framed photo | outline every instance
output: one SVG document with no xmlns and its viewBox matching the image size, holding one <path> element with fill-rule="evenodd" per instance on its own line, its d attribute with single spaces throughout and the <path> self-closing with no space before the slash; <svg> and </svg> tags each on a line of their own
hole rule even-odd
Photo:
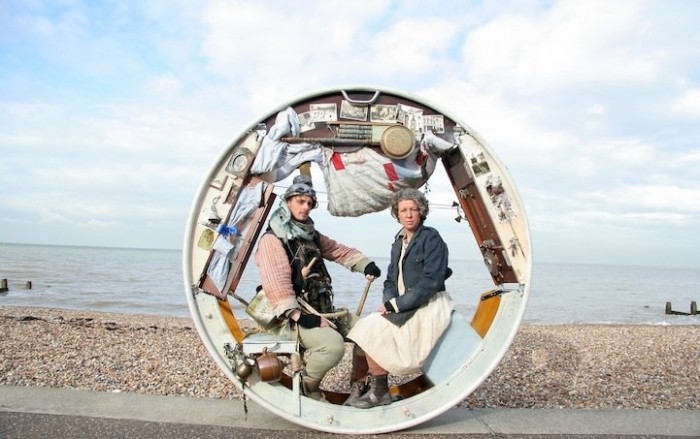
<svg viewBox="0 0 700 439">
<path fill-rule="evenodd" d="M 204 229 L 201 234 L 199 239 L 197 245 L 201 248 L 208 251 L 212 249 L 215 237 L 214 232 L 210 229 Z"/>
<path fill-rule="evenodd" d="M 309 104 L 309 111 L 311 115 L 311 122 L 325 122 L 336 121 L 338 120 L 337 111 L 337 106 L 334 102 L 329 104 Z"/>
<path fill-rule="evenodd" d="M 232 204 L 235 200 L 238 194 L 240 187 L 235 185 L 236 184 L 232 184 L 231 188 L 230 188 L 228 193 L 226 196 L 224 203 L 227 204 Z"/>
<path fill-rule="evenodd" d="M 434 133 L 445 133 L 444 124 L 444 115 L 423 115 L 423 122 L 425 131 L 431 131 Z"/>
<path fill-rule="evenodd" d="M 484 175 L 490 172 L 490 168 L 486 159 L 484 153 L 478 153 L 478 154 L 470 158 L 472 170 L 477 177 Z"/>
<path fill-rule="evenodd" d="M 210 181 L 210 187 L 211 187 L 218 190 L 223 190 L 224 187 L 227 181 L 228 177 L 229 176 L 225 175 L 223 176 L 218 178 Z"/>
<path fill-rule="evenodd" d="M 300 125 L 300 131 L 303 133 L 315 129 L 316 125 L 312 118 L 312 113 L 308 111 L 298 114 Z"/>
<path fill-rule="evenodd" d="M 417 135 L 424 133 L 423 113 L 422 109 L 398 103 L 397 120 L 410 129 Z"/>
<path fill-rule="evenodd" d="M 340 118 L 361 121 L 366 121 L 368 114 L 368 105 L 360 106 L 354 105 L 347 101 L 342 99 L 340 114 Z"/>
<path fill-rule="evenodd" d="M 396 122 L 398 108 L 397 105 L 382 105 L 380 104 L 371 106 L 370 113 L 370 121 L 375 122 Z"/>
</svg>

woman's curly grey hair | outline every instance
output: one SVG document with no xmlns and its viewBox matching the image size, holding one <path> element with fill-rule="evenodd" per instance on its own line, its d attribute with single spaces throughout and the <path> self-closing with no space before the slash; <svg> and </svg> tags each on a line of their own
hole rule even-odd
<svg viewBox="0 0 700 439">
<path fill-rule="evenodd" d="M 422 223 L 427 218 L 429 211 L 429 204 L 427 199 L 423 193 L 415 189 L 401 189 L 393 195 L 390 209 L 391 215 L 398 220 L 398 205 L 400 201 L 406 200 L 410 200 L 415 202 L 419 209 Z"/>
</svg>

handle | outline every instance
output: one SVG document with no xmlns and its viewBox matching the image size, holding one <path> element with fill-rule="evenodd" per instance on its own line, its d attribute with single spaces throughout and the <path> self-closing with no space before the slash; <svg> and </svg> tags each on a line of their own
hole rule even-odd
<svg viewBox="0 0 700 439">
<path fill-rule="evenodd" d="M 311 261 L 307 265 L 302 268 L 301 273 L 303 278 L 305 279 L 309 276 L 311 269 L 313 265 L 316 261 L 318 257 L 313 257 Z"/>
<path fill-rule="evenodd" d="M 372 281 L 371 279 L 368 279 L 364 290 L 362 295 L 356 312 L 356 316 L 360 317 L 365 304 Z"/>
<path fill-rule="evenodd" d="M 370 105 L 374 103 L 378 98 L 380 94 L 380 91 L 375 91 L 375 93 L 373 97 L 369 100 L 365 101 L 353 99 L 348 96 L 346 91 L 345 90 L 341 90 L 341 91 L 343 98 L 349 102 L 354 105 Z"/>
</svg>

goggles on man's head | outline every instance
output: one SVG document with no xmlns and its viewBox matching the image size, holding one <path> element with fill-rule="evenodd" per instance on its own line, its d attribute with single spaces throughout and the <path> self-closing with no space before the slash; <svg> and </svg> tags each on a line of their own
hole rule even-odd
<svg viewBox="0 0 700 439">
<path fill-rule="evenodd" d="M 284 195 L 284 200 L 288 200 L 290 198 L 294 196 L 303 195 L 308 196 L 313 199 L 313 204 L 312 208 L 315 208 L 318 204 L 315 190 L 310 186 L 306 184 L 302 183 L 294 183 L 287 189 Z"/>
</svg>

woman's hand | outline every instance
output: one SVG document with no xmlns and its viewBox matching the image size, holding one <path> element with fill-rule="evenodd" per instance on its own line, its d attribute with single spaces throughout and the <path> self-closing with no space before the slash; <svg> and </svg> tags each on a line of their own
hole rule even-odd
<svg viewBox="0 0 700 439">
<path fill-rule="evenodd" d="M 379 305 L 378 312 L 383 315 L 384 315 L 397 312 L 390 301 L 387 301 Z"/>
</svg>

